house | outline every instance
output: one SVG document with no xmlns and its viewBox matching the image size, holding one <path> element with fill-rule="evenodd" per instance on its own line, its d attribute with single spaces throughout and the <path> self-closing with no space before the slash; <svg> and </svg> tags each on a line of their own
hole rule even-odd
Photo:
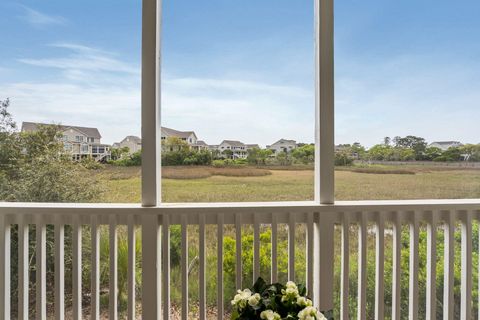
<svg viewBox="0 0 480 320">
<path fill-rule="evenodd" d="M 223 140 L 219 145 L 215 146 L 210 146 L 210 150 L 217 150 L 221 154 L 228 157 L 232 159 L 243 159 L 247 158 L 248 150 L 253 148 L 258 147 L 258 144 L 245 144 L 242 142 L 235 140 Z M 231 150 L 231 155 L 229 155 L 227 150 Z"/>
<path fill-rule="evenodd" d="M 170 137 L 175 137 L 180 139 L 186 142 L 187 144 L 192 145 L 196 145 L 198 140 L 197 136 L 196 136 L 195 132 L 191 131 L 180 131 L 165 127 L 161 127 L 161 140 L 165 140 Z"/>
<path fill-rule="evenodd" d="M 428 146 L 431 147 L 435 147 L 440 149 L 443 151 L 445 151 L 452 147 L 460 147 L 464 145 L 460 142 L 456 141 L 436 141 L 438 142 L 433 142 Z"/>
<path fill-rule="evenodd" d="M 196 143 L 191 145 L 191 149 L 198 151 L 202 151 L 209 150 L 209 146 L 204 142 L 206 141 L 201 140 L 197 140 L 197 142 Z"/>
<path fill-rule="evenodd" d="M 280 152 L 286 152 L 286 153 L 290 152 L 295 149 L 297 145 L 295 140 L 293 140 L 281 139 L 271 145 L 267 145 L 266 148 L 272 150 L 274 154 L 276 154 Z"/>
<path fill-rule="evenodd" d="M 101 143 L 101 134 L 97 128 L 85 127 L 66 125 L 57 125 L 62 133 L 62 141 L 66 152 L 71 153 L 73 159 L 78 160 L 89 157 L 99 161 L 105 161 L 110 159 L 111 154 L 110 145 L 104 144 Z M 53 124 L 48 124 L 29 122 L 23 122 L 21 132 L 33 132 L 38 131 L 41 126 L 50 126 Z"/>
<path fill-rule="evenodd" d="M 161 140 L 163 141 L 168 138 L 173 137 L 178 138 L 187 143 L 192 149 L 200 151 L 201 150 L 208 150 L 208 146 L 205 142 L 198 139 L 194 131 L 181 131 L 165 127 L 161 127 Z M 128 147 L 130 154 L 141 150 L 142 146 L 142 141 L 140 137 L 134 136 L 126 136 L 121 142 L 113 143 L 113 148 L 119 148 Z"/>
<path fill-rule="evenodd" d="M 121 142 L 115 143 L 114 143 L 112 147 L 115 148 L 121 148 L 128 147 L 129 151 L 129 154 L 131 154 L 141 150 L 142 148 L 142 139 L 136 136 L 126 136 Z"/>
</svg>

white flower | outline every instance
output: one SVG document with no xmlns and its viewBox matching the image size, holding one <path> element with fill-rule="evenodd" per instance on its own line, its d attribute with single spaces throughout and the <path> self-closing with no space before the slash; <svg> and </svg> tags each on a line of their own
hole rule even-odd
<svg viewBox="0 0 480 320">
<path fill-rule="evenodd" d="M 307 297 L 298 297 L 296 302 L 298 306 L 305 307 L 312 306 L 313 304 L 311 300 L 306 298 Z"/>
<path fill-rule="evenodd" d="M 312 306 L 308 306 L 299 312 L 298 315 L 299 320 L 327 320 L 323 314 L 319 312 L 316 308 Z"/>
<path fill-rule="evenodd" d="M 252 295 L 252 292 L 248 289 L 244 289 L 246 290 L 239 290 L 237 291 L 237 295 L 235 295 L 233 300 L 231 302 L 232 306 L 235 306 L 240 310 L 246 307 L 247 303 L 248 303 L 249 299 Z"/>
<path fill-rule="evenodd" d="M 292 281 L 288 281 L 286 284 L 286 288 L 289 288 L 298 289 L 296 284 Z"/>
<path fill-rule="evenodd" d="M 257 293 L 249 297 L 248 302 L 249 305 L 253 307 L 258 305 L 258 302 L 259 304 L 261 298 L 260 294 Z"/>
<path fill-rule="evenodd" d="M 261 319 L 266 320 L 280 320 L 281 318 L 279 314 L 271 310 L 266 310 L 262 312 L 261 311 L 260 317 Z"/>
<path fill-rule="evenodd" d="M 297 285 L 294 282 L 290 281 L 286 283 L 286 289 L 282 289 L 282 302 L 289 301 L 296 301 L 299 296 L 299 293 Z"/>
</svg>

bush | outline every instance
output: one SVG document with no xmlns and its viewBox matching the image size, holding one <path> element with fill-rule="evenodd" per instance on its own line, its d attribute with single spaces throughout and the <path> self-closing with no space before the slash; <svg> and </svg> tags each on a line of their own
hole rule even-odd
<svg viewBox="0 0 480 320">
<path fill-rule="evenodd" d="M 335 166 L 349 166 L 353 164 L 353 158 L 348 155 L 347 153 L 342 152 L 338 152 L 336 153 L 335 154 Z"/>
<path fill-rule="evenodd" d="M 121 166 L 129 167 L 130 166 L 140 166 L 142 163 L 142 158 L 141 151 L 138 151 L 126 157 L 122 158 L 118 160 L 115 160 L 111 162 L 110 163 L 114 165 Z"/>
<path fill-rule="evenodd" d="M 91 170 L 98 170 L 103 168 L 103 165 L 97 161 L 92 158 L 85 158 L 81 160 L 80 163 L 84 168 Z"/>
</svg>

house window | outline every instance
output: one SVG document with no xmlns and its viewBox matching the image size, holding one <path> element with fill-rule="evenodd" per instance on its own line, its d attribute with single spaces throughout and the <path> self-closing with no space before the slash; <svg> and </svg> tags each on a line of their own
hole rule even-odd
<svg viewBox="0 0 480 320">
<path fill-rule="evenodd" d="M 94 138 L 92 137 L 88 137 L 87 140 L 87 142 L 93 143 L 94 142 Z"/>
<path fill-rule="evenodd" d="M 73 150 L 72 145 L 71 143 L 65 143 L 64 146 L 64 150 L 68 152 L 71 152 Z"/>
<path fill-rule="evenodd" d="M 75 141 L 78 142 L 83 142 L 84 140 L 84 136 L 77 136 L 79 135 L 75 136 Z"/>
<path fill-rule="evenodd" d="M 87 144 L 83 144 L 82 146 L 81 144 L 81 153 L 89 153 L 89 146 Z"/>
</svg>

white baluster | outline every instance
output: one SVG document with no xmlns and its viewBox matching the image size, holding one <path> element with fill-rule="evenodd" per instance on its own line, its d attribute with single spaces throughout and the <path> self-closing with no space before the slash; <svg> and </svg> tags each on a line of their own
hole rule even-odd
<svg viewBox="0 0 480 320">
<path fill-rule="evenodd" d="M 349 319 L 349 232 L 350 222 L 348 213 L 343 213 L 343 220 L 341 226 L 342 233 L 341 248 L 341 291 L 340 298 L 341 296 L 340 309 L 340 318 L 345 320 Z"/>
<path fill-rule="evenodd" d="M 393 231 L 393 261 L 392 288 L 392 320 L 400 320 L 401 312 L 401 248 L 402 250 L 401 238 L 402 226 L 400 220 L 400 216 L 399 212 L 394 212 Z"/>
<path fill-rule="evenodd" d="M 128 301 L 127 312 L 127 316 L 128 320 L 135 320 L 136 312 L 136 261 L 136 233 L 135 216 L 131 214 L 128 219 L 128 260 L 127 291 Z"/>
<path fill-rule="evenodd" d="M 375 294 L 375 319 L 380 320 L 384 319 L 384 259 L 384 221 L 383 212 L 377 213 L 376 230 L 376 255 Z"/>
<path fill-rule="evenodd" d="M 436 251 L 436 242 L 437 234 L 436 230 L 437 226 L 437 216 L 435 212 L 430 212 L 430 219 L 427 225 L 427 265 L 426 269 L 427 273 L 426 290 L 426 318 L 429 320 L 436 320 L 436 260 L 437 256 Z"/>
<path fill-rule="evenodd" d="M 18 320 L 28 320 L 29 292 L 29 226 L 27 221 L 23 220 L 18 224 Z"/>
<path fill-rule="evenodd" d="M 453 214 L 454 213 L 449 211 L 445 222 L 444 241 L 444 286 L 443 309 L 443 320 L 453 320 L 454 304 L 454 238 L 455 224 Z"/>
<path fill-rule="evenodd" d="M 417 216 L 418 212 L 413 212 L 410 223 L 410 231 L 409 274 L 409 320 L 414 320 L 418 319 L 418 287 L 419 253 L 419 247 L 418 240 L 419 242 L 418 220 Z"/>
<path fill-rule="evenodd" d="M 91 230 L 91 246 L 92 250 L 91 257 L 91 320 L 100 320 L 100 232 L 97 215 L 92 215 Z"/>
<path fill-rule="evenodd" d="M 109 298 L 109 319 L 116 320 L 118 319 L 118 305 L 117 301 L 118 285 L 118 231 L 115 216 L 110 216 L 109 233 Z"/>
<path fill-rule="evenodd" d="M 162 276 L 163 294 L 163 318 L 166 320 L 170 320 L 170 311 L 171 307 L 170 296 L 170 225 L 169 216 L 165 214 L 162 219 L 162 242 L 163 264 Z"/>
<path fill-rule="evenodd" d="M 55 226 L 55 320 L 64 320 L 65 306 L 65 286 L 64 277 L 65 279 L 64 258 L 64 232 L 65 230 L 63 222 L 60 220 Z"/>
<path fill-rule="evenodd" d="M 43 222 L 43 217 L 39 215 L 39 220 L 36 226 L 36 319 L 41 320 L 46 319 L 46 226 Z"/>
<path fill-rule="evenodd" d="M 189 300 L 188 293 L 188 267 L 189 263 L 188 258 L 188 247 L 187 216 L 182 214 L 181 221 L 181 255 L 182 287 L 182 320 L 188 320 L 188 298 Z"/>
<path fill-rule="evenodd" d="M 360 212 L 360 219 L 358 229 L 358 286 L 357 291 L 358 301 L 357 318 L 360 320 L 366 320 L 366 302 L 367 272 L 367 224 L 366 215 L 364 212 Z"/>
<path fill-rule="evenodd" d="M 461 309 L 460 307 L 461 315 L 460 319 L 471 319 L 472 299 L 472 221 L 470 212 L 464 212 L 465 216 L 462 220 L 461 227 L 461 296 Z"/>
<path fill-rule="evenodd" d="M 206 318 L 206 257 L 206 252 L 205 229 L 205 214 L 201 214 L 199 217 L 199 305 L 199 316 L 200 320 L 205 320 Z"/>
<path fill-rule="evenodd" d="M 9 320 L 11 315 L 11 306 L 10 301 L 11 289 L 10 280 L 11 282 L 10 271 L 11 263 L 10 259 L 11 255 L 11 226 L 7 219 L 6 215 L 2 214 L 0 217 L 0 257 L 4 257 L 0 262 L 0 318 L 7 320 Z"/>
<path fill-rule="evenodd" d="M 223 294 L 223 246 L 224 226 L 223 222 L 224 220 L 223 215 L 221 212 L 217 217 L 217 320 L 224 320 Z"/>
<path fill-rule="evenodd" d="M 73 316 L 74 320 L 82 320 L 82 226 L 80 217 L 78 217 L 73 226 L 73 233 L 72 264 L 72 291 L 73 295 L 72 299 L 73 307 Z"/>
</svg>

